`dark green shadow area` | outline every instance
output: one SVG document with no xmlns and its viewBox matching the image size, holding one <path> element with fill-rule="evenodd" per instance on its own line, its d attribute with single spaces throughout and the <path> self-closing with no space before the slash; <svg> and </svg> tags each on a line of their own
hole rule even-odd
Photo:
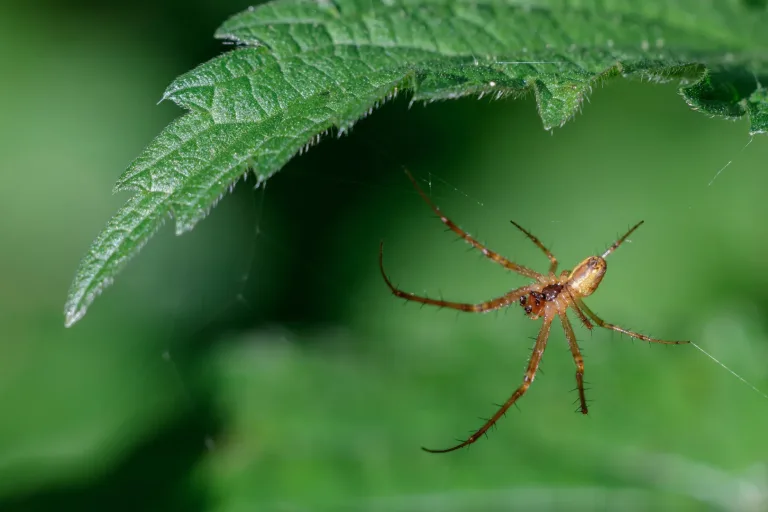
<svg viewBox="0 0 768 512">
<path fill-rule="evenodd" d="M 205 409 L 199 408 L 193 413 L 184 415 L 172 423 L 164 426 L 142 440 L 123 458 L 117 461 L 114 468 L 105 471 L 93 480 L 62 488 L 55 486 L 40 489 L 30 494 L 0 499 L 0 510 L 8 511 L 29 512 L 57 510 L 73 510 L 94 511 L 109 510 L 132 511 L 141 510 L 154 511 L 209 511 L 211 506 L 207 489 L 192 480 L 192 471 L 208 453 L 204 440 L 208 438 L 215 438 L 217 431 L 213 417 L 206 417 Z"/>
</svg>

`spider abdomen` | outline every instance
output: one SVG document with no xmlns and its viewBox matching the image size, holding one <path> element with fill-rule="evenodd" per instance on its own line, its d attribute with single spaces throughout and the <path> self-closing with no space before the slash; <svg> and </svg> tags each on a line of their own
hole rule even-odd
<svg viewBox="0 0 768 512">
<path fill-rule="evenodd" d="M 554 302 L 561 292 L 564 287 L 559 284 L 551 284 L 542 288 L 541 291 L 532 291 L 520 298 L 519 301 L 525 312 L 531 319 L 537 319 L 543 314 L 545 306 L 547 302 Z"/>
</svg>

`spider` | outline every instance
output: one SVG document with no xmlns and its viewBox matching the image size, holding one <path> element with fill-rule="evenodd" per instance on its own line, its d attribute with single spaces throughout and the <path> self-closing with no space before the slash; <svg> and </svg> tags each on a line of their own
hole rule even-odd
<svg viewBox="0 0 768 512">
<path fill-rule="evenodd" d="M 487 432 L 527 391 L 534 379 L 544 352 L 554 318 L 559 317 L 576 366 L 576 378 L 581 414 L 587 414 L 588 410 L 584 387 L 584 364 L 572 325 L 566 313 L 570 307 L 587 329 L 592 330 L 594 324 L 644 341 L 666 344 L 684 344 L 690 341 L 666 341 L 646 336 L 606 322 L 599 317 L 584 303 L 583 298 L 593 294 L 597 289 L 607 270 L 606 258 L 622 244 L 644 221 L 639 222 L 600 255 L 590 256 L 577 265 L 572 271 L 564 270 L 557 276 L 558 262 L 554 255 L 532 234 L 515 222 L 510 222 L 547 255 L 550 262 L 548 273 L 543 274 L 513 262 L 484 246 L 448 219 L 423 191 L 409 171 L 404 171 L 421 197 L 448 228 L 488 258 L 507 269 L 532 279 L 534 283 L 513 290 L 499 297 L 477 304 L 464 303 L 433 299 L 403 291 L 392 284 L 384 269 L 383 260 L 383 240 L 380 245 L 379 264 L 384 281 L 394 295 L 409 301 L 467 312 L 484 313 L 519 304 L 531 320 L 543 319 L 522 383 L 492 417 L 466 439 L 454 446 L 444 449 L 421 448 L 429 453 L 446 453 L 471 445 Z"/>
</svg>

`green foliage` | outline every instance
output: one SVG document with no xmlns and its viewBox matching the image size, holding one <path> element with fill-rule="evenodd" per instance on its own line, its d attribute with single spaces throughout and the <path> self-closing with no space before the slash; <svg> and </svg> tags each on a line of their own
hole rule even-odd
<svg viewBox="0 0 768 512">
<path fill-rule="evenodd" d="M 406 90 L 417 101 L 436 101 L 470 95 L 499 98 L 533 92 L 546 130 L 562 125 L 575 114 L 594 84 L 614 75 L 656 81 L 681 80 L 683 97 L 695 109 L 720 117 L 750 116 L 752 133 L 764 133 L 768 126 L 768 98 L 760 83 L 768 81 L 768 37 L 766 12 L 736 1 L 703 3 L 697 0 L 600 2 L 587 0 L 565 4 L 554 0 L 527 3 L 492 1 L 477 2 L 340 0 L 335 2 L 280 0 L 235 15 L 218 30 L 216 37 L 233 41 L 239 47 L 177 78 L 162 96 L 190 111 L 164 129 L 120 177 L 115 190 L 130 190 L 136 193 L 108 224 L 82 260 L 65 306 L 66 324 L 71 326 L 170 214 L 175 220 L 177 234 L 190 230 L 237 181 L 253 171 L 259 182 L 269 178 L 296 154 L 333 128 L 340 134 L 385 101 Z"/>
</svg>

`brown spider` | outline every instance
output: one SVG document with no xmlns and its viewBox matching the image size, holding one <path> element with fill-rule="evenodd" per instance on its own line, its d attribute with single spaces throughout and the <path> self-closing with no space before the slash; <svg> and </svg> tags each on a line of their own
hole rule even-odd
<svg viewBox="0 0 768 512">
<path fill-rule="evenodd" d="M 433 453 L 446 453 L 470 445 L 489 430 L 528 389 L 534 379 L 549 337 L 551 325 L 556 316 L 560 318 L 576 367 L 576 378 L 581 412 L 586 415 L 588 411 L 584 389 L 584 364 L 574 332 L 566 313 L 570 307 L 587 329 L 593 329 L 593 322 L 601 327 L 613 330 L 644 341 L 667 344 L 683 344 L 689 341 L 668 341 L 652 338 L 603 321 L 581 300 L 596 291 L 607 269 L 605 258 L 619 247 L 644 221 L 639 222 L 613 244 L 600 256 L 590 256 L 577 265 L 573 271 L 564 270 L 556 276 L 558 263 L 554 255 L 534 236 L 515 222 L 510 221 L 545 253 L 550 261 L 548 274 L 542 274 L 511 261 L 484 246 L 448 219 L 423 191 L 410 173 L 406 170 L 408 176 L 419 194 L 447 227 L 488 258 L 508 269 L 534 280 L 532 284 L 515 289 L 500 297 L 478 304 L 461 303 L 428 298 L 405 292 L 395 287 L 386 275 L 383 264 L 383 241 L 380 247 L 379 262 L 382 275 L 387 285 L 395 296 L 411 301 L 468 312 L 483 313 L 519 304 L 530 319 L 544 319 L 536 340 L 522 383 L 492 417 L 478 430 L 460 443 L 450 448 L 438 450 L 421 447 L 425 451 Z"/>
</svg>

